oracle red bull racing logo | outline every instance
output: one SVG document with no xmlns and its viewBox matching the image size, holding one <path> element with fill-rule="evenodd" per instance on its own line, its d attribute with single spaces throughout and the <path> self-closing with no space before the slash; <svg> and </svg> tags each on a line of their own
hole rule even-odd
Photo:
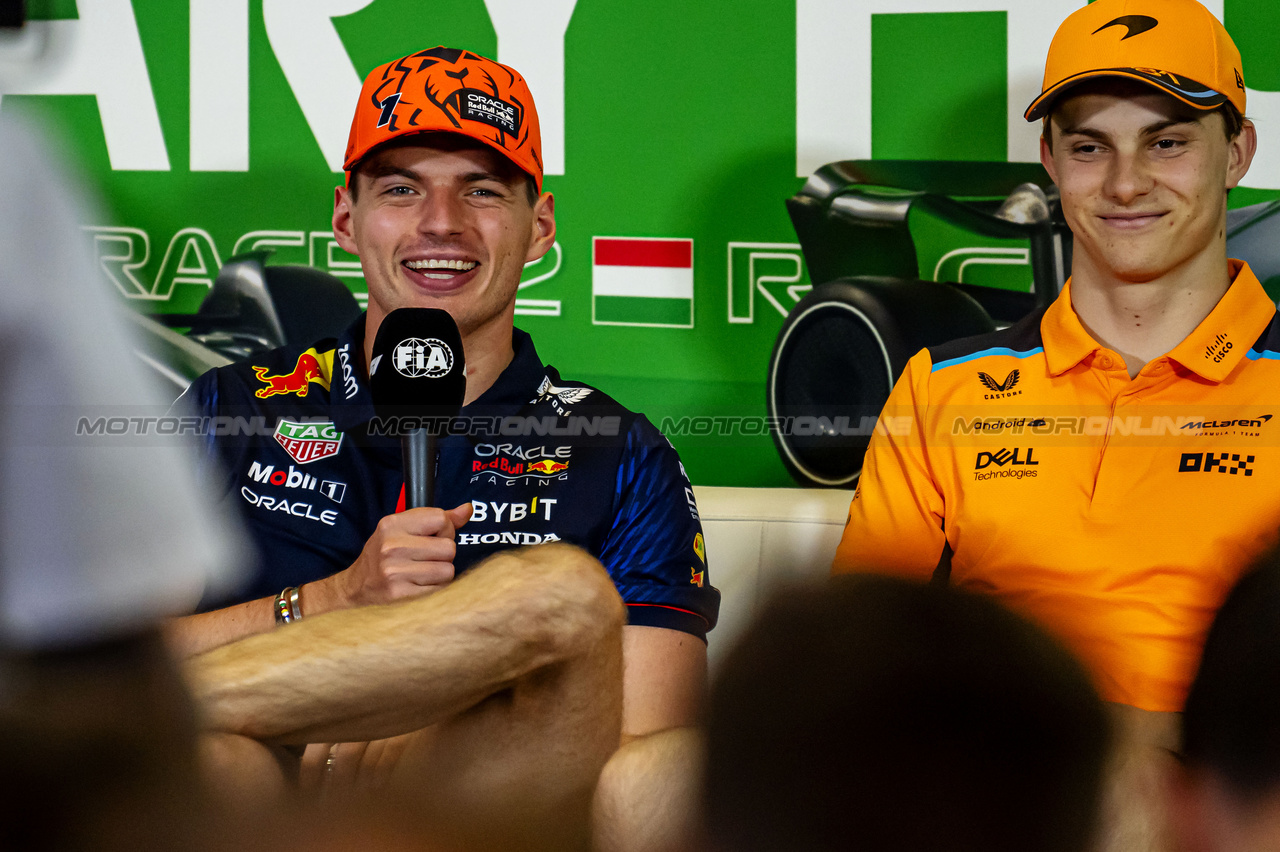
<svg viewBox="0 0 1280 852">
<path fill-rule="evenodd" d="M 548 446 L 527 447 L 511 444 L 488 444 L 482 443 L 475 446 L 475 458 L 472 462 L 472 483 L 484 476 L 489 478 L 485 481 L 531 479 L 566 479 L 570 460 L 571 446 L 552 447 Z"/>
<path fill-rule="evenodd" d="M 278 422 L 274 435 L 276 440 L 294 460 L 300 464 L 305 464 L 336 455 L 340 448 L 343 436 L 330 421 L 300 422 L 282 418 Z"/>
<path fill-rule="evenodd" d="M 268 367 L 256 366 L 251 367 L 257 377 L 265 386 L 255 391 L 255 396 L 264 399 L 281 394 L 295 394 L 300 397 L 305 397 L 312 382 L 320 384 L 324 390 L 329 391 L 328 371 L 324 369 L 320 354 L 313 348 L 307 350 L 299 356 L 292 372 L 270 376 Z"/>
</svg>

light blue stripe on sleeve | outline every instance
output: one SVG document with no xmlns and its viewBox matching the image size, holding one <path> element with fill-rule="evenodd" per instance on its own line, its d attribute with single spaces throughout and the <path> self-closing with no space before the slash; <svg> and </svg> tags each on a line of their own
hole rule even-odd
<svg viewBox="0 0 1280 852">
<path fill-rule="evenodd" d="M 1005 347 L 994 347 L 964 356 L 944 361 L 933 365 L 931 372 L 977 359 L 993 356 L 1010 356 L 1018 358 L 1024 358 L 1043 353 L 1043 346 L 1024 351 L 1018 351 Z M 1271 357 L 1280 357 L 1280 353 L 1271 353 Z"/>
<path fill-rule="evenodd" d="M 1260 351 L 1252 349 L 1247 352 L 1246 357 L 1251 360 L 1265 359 L 1272 360 L 1280 360 L 1280 352 L 1272 350 L 1264 350 Z"/>
</svg>

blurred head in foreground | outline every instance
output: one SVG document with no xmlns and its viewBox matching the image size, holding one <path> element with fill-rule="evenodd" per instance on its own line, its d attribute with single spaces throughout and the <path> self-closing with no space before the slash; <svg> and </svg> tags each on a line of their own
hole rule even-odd
<svg viewBox="0 0 1280 852">
<path fill-rule="evenodd" d="M 1086 849 L 1094 830 L 1109 734 L 1102 704 L 1082 667 L 1040 630 L 991 601 L 949 589 L 872 576 L 847 576 L 774 598 L 727 660 L 712 691 L 706 791 L 707 830 L 717 850 L 847 849 L 1053 852 Z"/>
<path fill-rule="evenodd" d="M 1245 852 L 1280 849 L 1280 552 L 1272 552 L 1238 582 L 1219 611 L 1210 630 L 1198 674 L 1190 690 L 1184 713 L 1184 771 L 1175 810 L 1185 849 Z"/>
</svg>

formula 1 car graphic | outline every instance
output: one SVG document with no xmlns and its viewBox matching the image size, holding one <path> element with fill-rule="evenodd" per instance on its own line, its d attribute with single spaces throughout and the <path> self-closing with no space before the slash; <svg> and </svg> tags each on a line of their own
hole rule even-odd
<svg viewBox="0 0 1280 852">
<path fill-rule="evenodd" d="M 1015 163 L 871 160 L 834 162 L 819 169 L 787 204 L 813 282 L 821 282 L 791 310 L 776 340 L 767 377 L 768 415 L 815 427 L 774 432 L 774 440 L 785 466 L 800 484 L 819 487 L 854 487 L 874 422 L 908 359 L 920 349 L 1010 324 L 1057 297 L 1071 267 L 1071 234 L 1063 218 L 1056 189 L 1040 164 Z M 1033 280 L 1027 292 L 944 280 L 922 280 L 919 255 L 908 218 L 923 214 L 980 237 L 1022 240 Z M 1247 260 L 1273 299 L 1280 294 L 1280 200 L 1228 211 L 1228 256 Z M 989 379 L 994 390 L 1018 380 L 1015 376 Z"/>
<path fill-rule="evenodd" d="M 231 258 L 220 270 L 214 284 L 196 314 L 142 314 L 124 311 L 137 329 L 141 345 L 138 355 L 176 397 L 197 377 L 207 370 L 290 343 L 308 343 L 340 334 L 360 313 L 359 303 L 339 278 L 308 266 L 269 266 L 265 263 L 271 252 L 257 251 Z M 318 371 L 301 362 L 294 375 L 262 377 L 268 390 L 275 386 L 275 393 L 303 393 Z"/>
</svg>

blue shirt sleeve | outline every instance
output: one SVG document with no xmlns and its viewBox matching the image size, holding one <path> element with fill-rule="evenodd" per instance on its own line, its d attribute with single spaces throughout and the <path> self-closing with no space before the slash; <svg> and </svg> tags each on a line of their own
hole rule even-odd
<svg viewBox="0 0 1280 852">
<path fill-rule="evenodd" d="M 202 489 L 219 496 L 225 495 L 232 487 L 232 478 L 221 453 L 216 436 L 215 419 L 219 414 L 219 389 L 217 369 L 212 369 L 198 377 L 172 404 L 169 411 L 170 415 L 193 415 L 201 418 L 205 425 L 202 444 L 203 452 L 199 454 L 196 472 L 197 482 Z"/>
<path fill-rule="evenodd" d="M 711 585 L 701 527 L 693 492 L 675 449 L 647 419 L 638 415 L 627 435 L 616 481 L 614 518 L 600 557 L 628 608 L 630 624 L 673 628 L 706 639 L 706 633 L 716 624 L 721 594 Z"/>
</svg>

